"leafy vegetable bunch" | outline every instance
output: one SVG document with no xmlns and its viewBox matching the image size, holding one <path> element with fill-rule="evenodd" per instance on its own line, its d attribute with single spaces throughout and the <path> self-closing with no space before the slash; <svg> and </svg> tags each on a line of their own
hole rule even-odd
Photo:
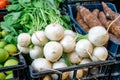
<svg viewBox="0 0 120 80">
<path fill-rule="evenodd" d="M 64 0 L 9 0 L 10 3 L 11 1 L 11 5 L 7 6 L 7 8 L 5 9 L 7 9 L 9 13 L 5 16 L 4 17 L 4 22 L 2 22 L 1 27 L 5 30 L 11 33 L 4 38 L 7 42 L 10 42 L 14 44 L 17 44 L 17 36 L 21 33 L 26 32 L 30 34 L 31 34 L 36 31 L 40 30 L 44 30 L 47 25 L 47 24 L 54 23 L 58 23 L 62 25 L 65 29 L 71 29 L 70 21 L 69 16 L 65 15 L 62 15 L 60 11 L 60 8 L 59 7 L 61 2 L 64 2 Z"/>
</svg>

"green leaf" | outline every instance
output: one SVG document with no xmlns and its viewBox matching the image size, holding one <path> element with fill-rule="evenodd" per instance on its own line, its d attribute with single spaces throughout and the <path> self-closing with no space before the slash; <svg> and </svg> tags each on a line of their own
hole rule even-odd
<svg viewBox="0 0 120 80">
<path fill-rule="evenodd" d="M 20 17 L 21 13 L 22 12 L 14 12 L 7 14 L 4 18 L 5 22 L 7 19 L 10 19 L 14 21 L 18 19 Z"/>
<path fill-rule="evenodd" d="M 9 11 L 18 11 L 22 9 L 23 7 L 19 4 L 11 4 L 13 5 L 9 5 L 5 8 Z"/>
<path fill-rule="evenodd" d="M 5 42 L 6 41 L 9 43 L 17 44 L 17 37 L 10 34 L 4 37 Z"/>
</svg>

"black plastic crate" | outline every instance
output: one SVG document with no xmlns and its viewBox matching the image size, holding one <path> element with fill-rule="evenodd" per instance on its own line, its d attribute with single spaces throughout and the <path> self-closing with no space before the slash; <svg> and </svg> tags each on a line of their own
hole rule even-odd
<svg viewBox="0 0 120 80">
<path fill-rule="evenodd" d="M 20 55 L 15 56 L 17 57 L 19 61 L 18 65 L 10 66 L 0 68 L 0 72 L 13 71 L 13 78 L 9 80 L 21 80 L 26 79 L 25 73 L 26 75 L 25 71 L 24 73 L 26 67 L 27 67 L 24 57 L 20 54 Z"/>
<path fill-rule="evenodd" d="M 84 35 L 88 33 L 88 32 L 81 27 L 79 23 L 78 25 L 78 22 L 75 20 L 77 11 L 76 8 L 77 5 L 68 5 L 68 12 L 70 16 L 72 22 L 74 26 L 76 31 Z M 111 55 L 115 57 L 119 54 L 120 54 L 120 43 L 117 42 L 110 39 L 108 42 L 108 44 L 107 48 L 110 53 L 111 53 Z M 81 5 L 91 10 L 96 9 L 96 8 L 100 10 L 102 10 L 102 6 L 101 3 L 97 3 L 95 4 L 85 4 Z M 110 3 L 107 3 L 108 7 L 110 7 L 113 11 L 117 12 L 117 10 L 114 4 Z"/>
<path fill-rule="evenodd" d="M 80 80 L 94 80 L 98 79 L 99 80 L 109 80 L 109 75 L 112 75 L 108 72 L 109 70 L 108 64 L 109 65 L 113 65 L 116 61 L 111 57 L 109 57 L 108 60 L 105 61 L 93 62 L 85 64 L 76 65 L 63 68 L 59 68 L 54 70 L 44 70 L 39 72 L 34 70 L 33 70 L 32 66 L 29 66 L 30 78 L 29 80 L 43 80 L 44 76 L 53 74 L 57 74 L 59 78 L 58 79 L 58 80 L 62 80 L 62 73 L 65 72 L 74 71 L 74 74 L 72 80 L 79 80 L 79 79 L 76 78 L 76 74 L 77 70 L 85 68 L 88 68 L 88 72 L 87 73 L 84 77 L 80 78 Z M 95 74 L 93 74 L 93 71 L 96 69 L 94 68 L 98 69 L 98 72 Z"/>
</svg>

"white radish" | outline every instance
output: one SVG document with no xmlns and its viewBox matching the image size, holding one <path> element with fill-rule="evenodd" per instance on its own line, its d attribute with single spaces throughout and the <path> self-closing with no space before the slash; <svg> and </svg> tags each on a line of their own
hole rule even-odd
<svg viewBox="0 0 120 80">
<path fill-rule="evenodd" d="M 69 53 L 73 51 L 74 51 L 76 43 L 76 39 L 74 37 L 67 35 L 68 36 L 64 36 L 64 38 L 59 42 L 61 43 L 63 47 L 63 51 Z"/>
<path fill-rule="evenodd" d="M 85 58 L 79 63 L 82 64 L 86 64 L 92 62 L 89 58 Z M 85 73 L 88 71 L 88 68 L 85 68 L 83 69 Z"/>
<path fill-rule="evenodd" d="M 38 46 L 34 46 L 31 50 L 30 48 L 30 57 L 33 59 L 39 58 L 43 56 L 43 49 L 42 48 Z"/>
<path fill-rule="evenodd" d="M 23 47 L 18 44 L 17 43 L 17 47 L 20 52 L 26 54 L 28 54 L 30 50 L 28 47 Z"/>
<path fill-rule="evenodd" d="M 82 69 L 78 69 L 80 70 L 77 70 L 76 77 L 77 79 L 82 78 L 84 74 Z M 74 71 L 70 71 L 69 77 L 71 78 L 69 79 L 73 79 Z"/>
<path fill-rule="evenodd" d="M 63 62 L 55 62 L 53 65 L 53 69 L 62 68 L 67 67 L 67 65 Z M 62 75 L 62 80 L 64 80 L 68 77 L 69 73 L 70 72 L 63 72 Z M 51 75 L 54 80 L 57 80 L 58 79 L 58 75 L 57 74 L 53 74 Z"/>
<path fill-rule="evenodd" d="M 108 52 L 106 48 L 102 46 L 100 47 L 95 47 L 92 55 L 92 60 L 95 61 L 105 61 L 106 60 L 108 56 Z"/>
<path fill-rule="evenodd" d="M 106 44 L 109 39 L 109 35 L 107 31 L 104 27 L 100 26 L 96 26 L 96 27 L 91 28 L 88 33 L 88 39 L 96 46 L 102 46 Z"/>
<path fill-rule="evenodd" d="M 45 35 L 44 31 L 36 31 L 36 32 L 32 34 L 32 43 L 37 46 L 44 46 L 48 41 L 47 37 Z"/>
<path fill-rule="evenodd" d="M 83 59 L 75 52 L 72 52 L 68 54 L 68 58 L 71 63 L 81 63 L 79 62 Z"/>
<path fill-rule="evenodd" d="M 47 60 L 43 58 L 36 58 L 38 59 L 34 59 L 31 65 L 34 70 L 38 71 L 51 69 L 52 67 L 51 63 Z"/>
<path fill-rule="evenodd" d="M 45 29 L 45 35 L 49 38 L 47 39 L 58 41 L 62 39 L 64 35 L 64 29 L 60 24 L 56 23 L 52 23 L 48 25 L 47 25 Z"/>
<path fill-rule="evenodd" d="M 27 33 L 22 33 L 18 35 L 17 41 L 20 46 L 25 47 L 26 47 L 30 44 L 31 40 L 31 36 Z"/>
<path fill-rule="evenodd" d="M 78 55 L 79 53 L 79 56 L 84 57 L 89 57 L 89 55 L 90 54 L 91 55 L 93 51 L 93 46 L 89 40 L 85 39 L 83 39 L 79 40 L 76 44 L 76 46 L 75 50 Z M 89 53 L 88 55 L 88 51 Z"/>
<path fill-rule="evenodd" d="M 58 60 L 59 58 L 60 60 L 60 56 L 61 57 L 63 52 L 63 48 L 61 44 L 58 42 L 55 41 L 51 41 L 47 43 L 44 47 L 44 55 L 46 59 L 52 62 L 54 62 Z"/>
<path fill-rule="evenodd" d="M 72 30 L 65 30 L 64 32 L 64 36 L 65 36 L 69 35 L 74 37 L 75 39 L 76 37 L 75 31 L 74 33 Z"/>
</svg>

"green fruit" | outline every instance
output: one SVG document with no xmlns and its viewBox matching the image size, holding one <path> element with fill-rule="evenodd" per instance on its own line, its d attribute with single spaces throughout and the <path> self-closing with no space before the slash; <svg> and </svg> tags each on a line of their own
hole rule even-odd
<svg viewBox="0 0 120 80">
<path fill-rule="evenodd" d="M 0 72 L 0 80 L 5 80 L 6 75 L 2 72 Z"/>
<path fill-rule="evenodd" d="M 0 48 L 3 48 L 7 43 L 7 42 L 3 40 L 1 41 L 0 42 Z"/>
<path fill-rule="evenodd" d="M 8 75 L 7 75 L 5 79 L 9 79 L 13 78 L 13 73 Z"/>
<path fill-rule="evenodd" d="M 11 66 L 18 65 L 18 61 L 14 59 L 10 59 L 8 60 L 4 63 L 4 67 L 9 66 Z M 13 72 L 11 71 L 7 71 L 6 74 L 11 74 Z"/>
<path fill-rule="evenodd" d="M 7 60 L 4 64 L 4 67 L 9 66 L 18 65 L 18 60 L 12 59 Z"/>
<path fill-rule="evenodd" d="M 2 37 L 6 37 L 4 36 L 8 35 L 8 31 L 4 30 L 2 30 Z"/>
<path fill-rule="evenodd" d="M 17 47 L 13 44 L 8 44 L 3 48 L 8 51 L 10 55 L 11 55 L 17 52 Z"/>
<path fill-rule="evenodd" d="M 9 54 L 6 50 L 2 49 L 0 49 L 0 63 L 4 62 L 5 61 L 6 61 L 9 56 Z"/>
</svg>

